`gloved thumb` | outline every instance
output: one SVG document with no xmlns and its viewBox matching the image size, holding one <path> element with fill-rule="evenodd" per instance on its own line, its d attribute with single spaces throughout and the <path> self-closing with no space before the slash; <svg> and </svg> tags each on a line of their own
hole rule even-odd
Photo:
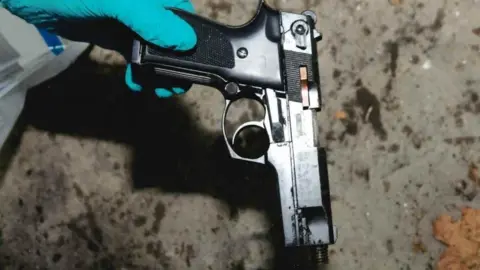
<svg viewBox="0 0 480 270">
<path fill-rule="evenodd" d="M 161 1 L 143 1 L 153 5 L 141 4 L 120 10 L 117 20 L 119 20 L 145 40 L 160 47 L 183 51 L 192 49 L 195 45 L 197 41 L 196 35 L 192 27 L 185 21 L 163 5 Z M 193 12 L 193 6 L 189 1 L 179 0 L 170 2 L 179 2 L 175 7 L 186 11 Z M 131 0 L 125 2 L 134 3 Z"/>
</svg>

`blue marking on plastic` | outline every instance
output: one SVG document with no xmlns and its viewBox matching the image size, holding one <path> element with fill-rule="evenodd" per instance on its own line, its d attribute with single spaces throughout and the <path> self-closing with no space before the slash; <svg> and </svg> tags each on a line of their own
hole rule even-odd
<svg viewBox="0 0 480 270">
<path fill-rule="evenodd" d="M 62 53 L 64 51 L 65 47 L 59 37 L 43 29 L 37 28 L 42 37 L 47 45 L 49 49 L 53 54 L 58 55 Z"/>
</svg>

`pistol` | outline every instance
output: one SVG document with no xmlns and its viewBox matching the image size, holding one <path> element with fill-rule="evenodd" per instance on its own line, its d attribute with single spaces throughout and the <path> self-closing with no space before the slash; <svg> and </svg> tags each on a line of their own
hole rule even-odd
<svg viewBox="0 0 480 270">
<path fill-rule="evenodd" d="M 335 244 L 337 237 L 337 228 L 333 225 L 326 157 L 326 150 L 319 145 L 316 113 L 321 110 L 320 79 L 317 60 L 317 42 L 322 39 L 321 35 L 315 28 L 317 18 L 314 12 L 307 10 L 300 14 L 278 11 L 271 7 L 264 1 L 260 1 L 253 18 L 242 26 L 230 26 L 178 9 L 171 10 L 190 24 L 197 34 L 197 43 L 195 48 L 186 52 L 174 52 L 156 47 L 139 39 L 134 39 L 131 60 L 134 79 L 147 87 L 153 87 L 165 78 L 213 87 L 222 93 L 226 101 L 223 115 L 222 130 L 230 156 L 234 159 L 270 165 L 275 169 L 277 177 L 283 227 L 284 243 L 286 248 L 311 250 L 316 261 L 321 264 L 328 263 L 328 245 Z M 249 98 L 262 103 L 266 116 L 260 121 L 250 121 L 240 126 L 231 138 L 226 134 L 225 125 L 227 112 L 232 102 L 241 98 Z M 234 147 L 237 136 L 241 130 L 249 127 L 261 127 L 268 136 L 268 148 L 261 156 L 252 158 L 239 154 Z"/>
</svg>

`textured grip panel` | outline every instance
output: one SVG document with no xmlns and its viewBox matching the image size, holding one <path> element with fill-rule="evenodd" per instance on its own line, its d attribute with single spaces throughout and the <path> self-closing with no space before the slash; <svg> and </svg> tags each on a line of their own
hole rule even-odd
<svg viewBox="0 0 480 270">
<path fill-rule="evenodd" d="M 180 60 L 189 61 L 202 64 L 224 68 L 233 68 L 235 65 L 235 57 L 233 47 L 227 36 L 220 30 L 222 27 L 217 28 L 205 19 L 198 16 L 177 11 L 175 13 L 181 17 L 191 25 L 195 31 L 197 36 L 197 43 L 196 48 L 187 52 L 177 52 L 158 50 L 148 46 L 148 53 L 154 55 Z"/>
<path fill-rule="evenodd" d="M 309 54 L 301 53 L 290 51 L 285 51 L 285 63 L 287 63 L 286 68 L 286 73 L 287 91 L 290 101 L 300 102 L 302 101 L 300 79 L 300 66 L 306 66 L 307 68 L 309 81 L 314 81 L 313 74 L 313 69 L 311 60 L 312 56 Z"/>
</svg>

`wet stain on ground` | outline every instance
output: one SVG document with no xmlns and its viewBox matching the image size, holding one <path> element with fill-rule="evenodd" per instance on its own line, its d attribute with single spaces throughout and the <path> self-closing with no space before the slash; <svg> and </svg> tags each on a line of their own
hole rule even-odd
<svg viewBox="0 0 480 270">
<path fill-rule="evenodd" d="M 455 189 L 456 195 L 460 195 L 464 193 L 467 187 L 468 186 L 466 181 L 462 179 L 461 179 L 457 181 L 455 185 Z"/>
<path fill-rule="evenodd" d="M 478 194 L 478 190 L 476 186 L 476 180 L 472 182 L 473 181 L 467 181 L 463 179 L 460 179 L 455 182 L 454 188 L 456 196 L 459 196 L 467 201 L 473 201 L 476 197 Z"/>
<path fill-rule="evenodd" d="M 231 3 L 223 1 L 221 1 L 217 3 L 213 1 L 208 1 L 206 4 L 207 8 L 211 9 L 210 10 L 209 17 L 212 19 L 218 19 L 220 13 L 221 14 L 231 14 L 233 5 Z"/>
<path fill-rule="evenodd" d="M 480 37 L 480 27 L 478 27 L 473 29 L 472 28 L 472 33 Z"/>
<path fill-rule="evenodd" d="M 462 111 L 456 111 L 453 115 L 455 119 L 455 123 L 456 127 L 460 128 L 463 127 L 463 124 Z"/>
<path fill-rule="evenodd" d="M 447 143 L 447 144 L 456 145 L 471 145 L 477 142 L 480 142 L 480 137 L 470 136 L 461 136 L 463 137 L 448 138 L 443 141 Z"/>
<path fill-rule="evenodd" d="M 399 45 L 397 42 L 393 41 L 389 41 L 384 44 L 386 50 L 390 55 L 390 61 L 388 65 L 388 69 L 390 72 L 391 76 L 395 78 L 398 66 L 398 63 L 397 63 L 399 55 Z"/>
<path fill-rule="evenodd" d="M 332 131 L 328 131 L 325 136 L 325 139 L 328 141 L 335 141 L 336 139 L 335 134 L 336 133 Z"/>
<path fill-rule="evenodd" d="M 77 224 L 74 222 L 70 222 L 72 223 L 67 224 L 67 228 L 71 230 L 73 234 L 82 239 L 87 243 L 87 248 L 94 253 L 98 253 L 101 249 L 100 245 L 102 238 L 98 235 L 91 237 L 90 238 L 89 233 Z"/>
<path fill-rule="evenodd" d="M 383 187 L 384 193 L 388 193 L 390 189 L 391 185 L 390 182 L 386 181 L 383 181 Z"/>
<path fill-rule="evenodd" d="M 367 167 L 366 169 L 360 169 L 355 171 L 356 176 L 362 178 L 367 182 L 371 181 L 370 180 L 370 171 Z"/>
<path fill-rule="evenodd" d="M 445 16 L 445 12 L 443 8 L 440 8 L 437 12 L 434 20 L 431 24 L 427 25 L 421 25 L 415 20 L 417 13 L 415 12 L 411 14 L 411 20 L 407 22 L 400 27 L 395 30 L 396 37 L 396 41 L 399 45 L 412 44 L 421 44 L 416 40 L 418 39 L 427 41 L 426 46 L 423 46 L 423 53 L 427 53 L 436 46 L 438 38 L 436 33 L 443 27 Z"/>
<path fill-rule="evenodd" d="M 443 8 L 442 8 L 438 10 L 434 21 L 430 27 L 432 31 L 437 31 L 441 29 L 443 25 L 443 22 L 445 18 L 445 12 Z"/>
<path fill-rule="evenodd" d="M 394 250 L 393 240 L 392 239 L 388 239 L 386 242 L 386 248 L 389 255 L 392 254 L 393 254 Z"/>
<path fill-rule="evenodd" d="M 337 47 L 333 45 L 332 45 L 330 49 L 330 54 L 333 60 L 336 61 L 337 59 Z"/>
<path fill-rule="evenodd" d="M 463 94 L 464 100 L 464 101 L 456 106 L 456 109 L 452 114 L 455 120 L 455 124 L 457 128 L 460 128 L 464 126 L 464 121 L 463 117 L 465 113 L 468 113 L 476 115 L 480 114 L 480 106 L 479 95 L 476 91 L 469 89 Z"/>
<path fill-rule="evenodd" d="M 470 95 L 471 101 L 474 103 L 478 102 L 479 98 L 479 97 L 478 93 L 474 92 L 471 92 Z"/>
<path fill-rule="evenodd" d="M 381 34 L 382 34 L 389 30 L 389 27 L 387 25 L 383 24 L 379 27 L 379 29 Z"/>
<path fill-rule="evenodd" d="M 160 228 L 160 224 L 165 215 L 165 210 L 166 210 L 164 205 L 162 202 L 158 202 L 155 207 L 154 214 L 155 212 L 154 217 L 155 217 L 154 221 L 152 225 L 152 232 L 157 233 L 159 232 Z"/>
<path fill-rule="evenodd" d="M 465 100 L 466 101 L 460 104 L 459 105 L 457 109 L 460 111 L 466 112 L 467 113 L 480 114 L 480 106 L 479 95 L 476 91 L 472 90 L 467 90 L 464 94 Z"/>
<path fill-rule="evenodd" d="M 341 71 L 338 69 L 334 69 L 332 75 L 333 79 L 336 79 L 340 77 L 341 75 Z"/>
<path fill-rule="evenodd" d="M 382 102 L 386 103 L 386 110 L 393 110 L 398 108 L 397 99 L 396 97 L 392 95 L 393 85 L 394 81 L 397 76 L 398 63 L 399 51 L 399 43 L 396 41 L 389 41 L 384 44 L 385 50 L 390 56 L 390 60 L 384 70 L 385 73 L 390 73 L 390 76 L 385 86 L 385 93 L 382 98 Z"/>
<path fill-rule="evenodd" d="M 417 55 L 413 55 L 410 60 L 410 61 L 413 65 L 417 65 L 420 61 L 420 57 Z"/>
<path fill-rule="evenodd" d="M 402 128 L 402 133 L 404 133 L 407 137 L 411 135 L 413 133 L 413 129 L 410 126 L 406 125 Z"/>
<path fill-rule="evenodd" d="M 170 259 L 166 254 L 162 244 L 163 243 L 159 241 L 157 242 L 149 242 L 146 246 L 146 253 L 152 256 L 157 259 L 157 261 L 164 269 L 168 269 L 170 264 Z"/>
<path fill-rule="evenodd" d="M 366 26 L 364 27 L 362 28 L 364 29 L 362 29 L 365 36 L 370 36 L 372 32 L 370 28 Z"/>
<path fill-rule="evenodd" d="M 196 255 L 192 245 L 187 245 L 186 248 L 186 254 L 185 261 L 188 267 L 192 267 L 191 260 L 195 258 Z"/>
<path fill-rule="evenodd" d="M 408 138 L 409 138 L 411 142 L 415 149 L 419 150 L 422 146 L 422 144 L 425 140 L 429 140 L 431 139 L 430 137 L 424 138 L 417 132 L 414 132 L 412 128 L 408 125 L 405 125 L 401 130 L 404 135 Z"/>
<path fill-rule="evenodd" d="M 135 218 L 133 222 L 136 227 L 141 227 L 146 224 L 147 220 L 148 219 L 144 216 L 139 216 Z"/>
<path fill-rule="evenodd" d="M 343 140 L 344 136 L 348 134 L 353 136 L 357 135 L 358 131 L 358 125 L 356 122 L 349 120 L 347 120 L 346 122 L 345 120 L 346 126 L 344 133 L 342 133 L 340 140 Z"/>
<path fill-rule="evenodd" d="M 389 154 L 390 153 L 394 153 L 398 152 L 400 147 L 399 145 L 395 143 L 396 144 L 392 144 L 388 149 Z"/>
<path fill-rule="evenodd" d="M 235 270 L 245 270 L 245 263 L 242 261 L 234 263 L 233 262 L 230 269 Z"/>
<path fill-rule="evenodd" d="M 364 121 L 369 122 L 377 135 L 379 136 L 381 140 L 386 140 L 388 137 L 387 131 L 386 131 L 382 122 L 381 117 L 380 103 L 377 97 L 368 89 L 364 85 L 360 78 L 355 84 L 357 88 L 356 95 L 356 104 L 362 109 L 363 113 L 363 117 Z"/>
<path fill-rule="evenodd" d="M 59 262 L 61 260 L 62 256 L 61 254 L 57 253 L 55 253 L 52 258 L 52 261 L 55 263 Z"/>
<path fill-rule="evenodd" d="M 415 149 L 419 150 L 422 146 L 423 141 L 421 137 L 417 134 L 415 134 L 411 137 L 411 141 Z"/>
<path fill-rule="evenodd" d="M 307 9 L 312 8 L 310 7 L 314 6 L 312 7 L 320 5 L 321 1 L 322 0 L 303 0 L 304 8 Z"/>
<path fill-rule="evenodd" d="M 358 134 L 358 130 L 357 117 L 355 110 L 355 106 L 356 104 L 352 101 L 347 102 L 343 103 L 343 109 L 347 116 L 345 119 L 341 119 L 342 124 L 344 125 L 345 129 L 339 137 L 339 138 L 342 142 L 347 134 L 348 135 L 354 136 Z M 333 138 L 333 133 L 328 133 L 327 136 L 327 140 L 329 140 L 329 138 Z"/>
</svg>

